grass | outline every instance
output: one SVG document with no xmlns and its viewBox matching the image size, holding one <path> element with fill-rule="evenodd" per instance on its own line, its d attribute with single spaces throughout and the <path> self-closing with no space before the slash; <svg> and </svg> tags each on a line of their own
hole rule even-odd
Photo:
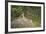
<svg viewBox="0 0 46 34">
<path fill-rule="evenodd" d="M 33 20 L 33 27 L 40 27 L 41 25 L 41 21 L 40 17 L 33 17 L 32 22 Z"/>
</svg>

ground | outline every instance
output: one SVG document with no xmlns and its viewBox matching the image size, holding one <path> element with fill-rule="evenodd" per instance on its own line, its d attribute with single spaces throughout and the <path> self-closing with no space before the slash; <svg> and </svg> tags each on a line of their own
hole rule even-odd
<svg viewBox="0 0 46 34">
<path fill-rule="evenodd" d="M 28 27 L 32 27 L 32 20 L 31 19 L 27 19 L 26 17 L 21 18 L 21 17 L 17 18 L 18 19 L 15 18 L 12 22 L 12 28 L 19 28 Z"/>
</svg>

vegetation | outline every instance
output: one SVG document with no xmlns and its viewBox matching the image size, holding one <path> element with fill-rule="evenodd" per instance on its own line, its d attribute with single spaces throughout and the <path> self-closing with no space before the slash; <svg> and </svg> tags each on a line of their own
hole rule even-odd
<svg viewBox="0 0 46 34">
<path fill-rule="evenodd" d="M 16 18 L 17 19 L 23 12 L 24 14 L 24 15 L 27 19 L 31 19 L 33 24 L 32 23 L 32 27 L 40 27 L 41 25 L 41 7 L 31 6 L 23 6 L 11 5 L 11 21 L 12 21 Z"/>
</svg>

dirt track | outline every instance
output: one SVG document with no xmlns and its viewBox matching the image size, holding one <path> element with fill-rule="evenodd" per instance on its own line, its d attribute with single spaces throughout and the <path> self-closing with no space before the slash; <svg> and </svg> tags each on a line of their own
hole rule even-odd
<svg viewBox="0 0 46 34">
<path fill-rule="evenodd" d="M 12 21 L 12 28 L 19 28 L 28 27 L 32 27 L 32 20 L 28 19 L 24 17 L 25 18 L 19 18 Z"/>
</svg>

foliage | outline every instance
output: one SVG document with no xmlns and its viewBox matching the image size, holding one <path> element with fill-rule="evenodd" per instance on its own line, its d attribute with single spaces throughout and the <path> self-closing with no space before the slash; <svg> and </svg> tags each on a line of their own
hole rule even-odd
<svg viewBox="0 0 46 34">
<path fill-rule="evenodd" d="M 41 7 L 33 6 L 23 6 L 11 5 L 11 20 L 14 20 L 16 18 L 17 19 L 23 12 L 24 14 L 24 16 L 29 19 L 32 19 L 33 25 L 33 27 L 39 27 L 41 23 Z"/>
</svg>

